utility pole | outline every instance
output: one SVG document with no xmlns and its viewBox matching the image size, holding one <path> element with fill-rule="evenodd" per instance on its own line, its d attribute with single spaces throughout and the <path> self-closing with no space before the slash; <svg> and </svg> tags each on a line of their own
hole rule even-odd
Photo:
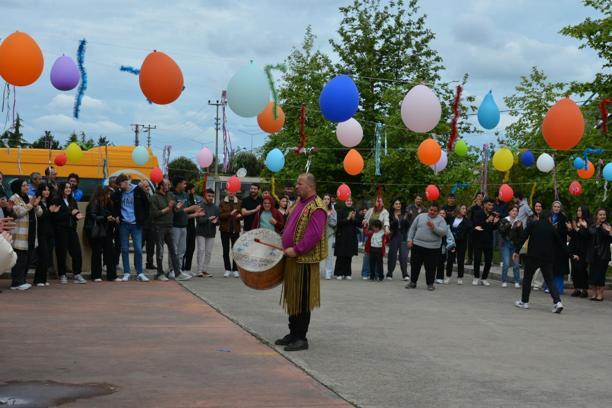
<svg viewBox="0 0 612 408">
<path fill-rule="evenodd" d="M 147 147 L 151 148 L 151 130 L 152 130 L 156 129 L 156 125 L 153 125 L 153 126 L 149 124 L 150 125 L 143 126 L 143 129 L 146 133 L 147 131 Z"/>
<path fill-rule="evenodd" d="M 215 176 L 214 174 L 215 180 L 215 190 L 219 178 L 218 175 L 219 156 L 218 155 L 218 138 L 221 122 L 219 115 L 219 108 L 225 105 L 225 92 L 227 91 L 222 91 L 222 99 L 214 102 L 208 99 L 208 106 L 216 106 L 215 129 Z"/>
<path fill-rule="evenodd" d="M 144 129 L 144 125 L 140 124 L 131 124 L 130 126 L 134 127 L 135 139 L 134 144 L 135 146 L 139 146 L 139 138 L 140 128 L 143 127 Z"/>
</svg>

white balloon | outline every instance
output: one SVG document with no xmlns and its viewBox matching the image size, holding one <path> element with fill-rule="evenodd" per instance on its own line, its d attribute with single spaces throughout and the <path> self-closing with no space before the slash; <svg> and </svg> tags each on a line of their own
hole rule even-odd
<svg viewBox="0 0 612 408">
<path fill-rule="evenodd" d="M 548 173 L 549 172 L 553 169 L 555 165 L 553 157 L 546 153 L 542 153 L 538 158 L 536 164 L 537 168 L 542 172 Z"/>
<path fill-rule="evenodd" d="M 440 158 L 436 164 L 428 166 L 436 173 L 440 172 L 446 168 L 448 163 L 448 157 L 446 151 L 442 150 Z"/>
<path fill-rule="evenodd" d="M 345 147 L 350 148 L 357 146 L 363 138 L 363 131 L 362 127 L 358 121 L 353 118 L 343 122 L 338 123 L 336 130 L 336 135 L 339 142 Z"/>
<path fill-rule="evenodd" d="M 407 93 L 402 102 L 401 107 L 401 116 L 404 123 L 408 129 L 418 133 L 425 133 L 430 131 L 437 126 L 441 117 L 441 105 L 439 100 L 433 91 L 425 85 L 416 85 Z"/>
</svg>

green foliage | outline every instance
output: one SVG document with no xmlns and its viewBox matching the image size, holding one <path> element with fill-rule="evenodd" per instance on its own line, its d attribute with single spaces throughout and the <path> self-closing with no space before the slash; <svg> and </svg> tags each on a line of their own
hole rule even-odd
<svg viewBox="0 0 612 408">
<path fill-rule="evenodd" d="M 187 180 L 193 182 L 199 179 L 201 174 L 198 167 L 196 163 L 189 159 L 183 156 L 181 156 L 169 162 L 169 175 L 170 179 L 176 176 L 182 176 Z"/>
<path fill-rule="evenodd" d="M 230 173 L 235 174 L 239 168 L 246 168 L 248 176 L 255 176 L 259 175 L 262 170 L 264 166 L 262 162 L 254 153 L 247 151 L 240 151 L 234 155 L 233 160 L 232 158 Z"/>
<path fill-rule="evenodd" d="M 46 130 L 42 136 L 41 136 L 35 141 L 31 145 L 32 148 L 47 149 L 60 149 L 61 145 L 59 141 L 52 135 L 51 131 Z"/>
<path fill-rule="evenodd" d="M 93 139 L 87 138 L 85 133 L 82 131 L 78 136 L 74 130 L 66 141 L 64 148 L 67 148 L 70 143 L 76 143 L 80 146 L 82 150 L 88 150 L 96 146 L 96 144 Z"/>
<path fill-rule="evenodd" d="M 29 144 L 24 138 L 22 131 L 21 133 L 22 124 L 22 120 L 18 114 L 17 114 L 15 122 L 12 127 L 4 132 L 0 135 L 0 139 L 5 146 L 11 147 L 28 146 Z"/>
</svg>

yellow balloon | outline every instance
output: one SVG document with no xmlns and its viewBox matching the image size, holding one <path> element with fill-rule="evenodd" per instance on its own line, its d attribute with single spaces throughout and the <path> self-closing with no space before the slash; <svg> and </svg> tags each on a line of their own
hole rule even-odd
<svg viewBox="0 0 612 408">
<path fill-rule="evenodd" d="M 511 169 L 514 163 L 514 157 L 512 153 L 509 149 L 505 148 L 501 148 L 493 154 L 492 162 L 495 169 L 501 172 L 506 172 Z"/>
<path fill-rule="evenodd" d="M 66 149 L 66 155 L 69 161 L 73 163 L 75 163 L 79 162 L 83 155 L 83 152 L 81 148 L 77 143 L 73 142 L 69 144 L 69 145 Z"/>
</svg>

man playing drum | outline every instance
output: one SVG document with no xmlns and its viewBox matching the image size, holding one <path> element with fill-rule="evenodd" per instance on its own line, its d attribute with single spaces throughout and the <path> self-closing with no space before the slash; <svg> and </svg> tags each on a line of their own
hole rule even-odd
<svg viewBox="0 0 612 408">
<path fill-rule="evenodd" d="M 292 206 L 282 237 L 282 242 L 286 258 L 282 297 L 281 302 L 289 316 L 289 329 L 290 333 L 281 339 L 276 340 L 275 344 L 285 346 L 284 351 L 295 351 L 308 349 L 308 342 L 306 336 L 310 322 L 311 312 L 314 308 L 320 306 L 320 285 L 319 262 L 327 257 L 327 241 L 325 231 L 327 213 L 322 200 L 316 195 L 316 184 L 314 176 L 308 172 L 298 177 L 296 185 L 297 202 Z"/>
</svg>

